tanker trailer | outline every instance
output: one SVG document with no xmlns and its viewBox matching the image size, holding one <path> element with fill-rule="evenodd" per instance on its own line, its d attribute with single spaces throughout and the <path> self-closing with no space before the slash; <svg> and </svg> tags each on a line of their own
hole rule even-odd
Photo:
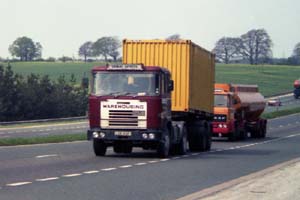
<svg viewBox="0 0 300 200">
<path fill-rule="evenodd" d="M 263 119 L 260 117 L 263 112 L 265 108 L 265 101 L 264 97 L 260 94 L 256 85 L 247 85 L 225 84 L 215 84 L 215 89 L 214 96 L 215 98 L 213 130 L 213 136 L 222 137 L 228 137 L 232 141 L 240 139 L 244 139 L 247 137 L 247 133 L 251 133 L 251 137 L 256 138 L 261 138 L 266 136 L 266 130 L 267 120 Z"/>
</svg>

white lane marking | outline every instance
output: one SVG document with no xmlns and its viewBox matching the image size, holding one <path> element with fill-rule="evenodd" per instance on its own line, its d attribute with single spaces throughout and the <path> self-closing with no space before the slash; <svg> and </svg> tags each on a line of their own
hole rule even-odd
<svg viewBox="0 0 300 200">
<path fill-rule="evenodd" d="M 49 181 L 54 180 L 60 179 L 58 178 L 60 177 L 48 177 L 50 178 L 36 179 L 36 181 L 41 182 Z"/>
<path fill-rule="evenodd" d="M 167 159 L 160 159 L 161 162 L 169 161 L 171 159 L 165 158 Z"/>
<path fill-rule="evenodd" d="M 134 166 L 131 165 L 122 165 L 124 166 L 119 166 L 119 168 L 129 168 Z"/>
<path fill-rule="evenodd" d="M 6 184 L 6 186 L 14 187 L 19 186 L 30 184 L 33 182 L 18 182 L 16 183 Z"/>
<path fill-rule="evenodd" d="M 43 158 L 52 157 L 56 157 L 59 155 L 55 154 L 50 154 L 48 155 L 40 155 L 35 157 L 38 158 Z"/>
<path fill-rule="evenodd" d="M 83 174 L 80 173 L 76 173 L 78 174 L 72 174 L 62 175 L 62 177 L 72 177 L 81 176 Z"/>
<path fill-rule="evenodd" d="M 138 163 L 134 164 L 134 165 L 139 166 L 146 165 L 148 163 L 142 162 Z"/>
<path fill-rule="evenodd" d="M 90 171 L 86 171 L 82 173 L 84 174 L 92 174 L 99 173 L 99 171 L 97 170 L 92 170 Z"/>
<path fill-rule="evenodd" d="M 191 156 L 189 155 L 185 155 L 181 156 L 181 157 L 185 158 Z"/>
<path fill-rule="evenodd" d="M 174 157 L 171 159 L 179 159 L 181 157 Z"/>
<path fill-rule="evenodd" d="M 152 161 L 148 161 L 148 163 L 157 163 L 159 161 L 157 160 L 150 160 Z"/>
<path fill-rule="evenodd" d="M 281 125 L 279 127 L 281 128 L 285 126 Z"/>
<path fill-rule="evenodd" d="M 190 155 L 195 156 L 196 156 L 200 154 L 201 153 L 193 153 Z"/>
<path fill-rule="evenodd" d="M 116 168 L 105 168 L 100 170 L 104 171 L 110 171 L 118 169 Z"/>
</svg>

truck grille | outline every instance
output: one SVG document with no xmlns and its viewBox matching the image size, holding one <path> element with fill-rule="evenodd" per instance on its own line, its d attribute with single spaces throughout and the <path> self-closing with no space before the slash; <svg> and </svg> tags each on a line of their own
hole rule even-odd
<svg viewBox="0 0 300 200">
<path fill-rule="evenodd" d="M 113 110 L 110 110 L 109 113 L 109 118 L 108 120 L 109 126 L 120 127 L 138 127 L 138 120 L 139 112 L 135 111 L 114 110 Z"/>
</svg>

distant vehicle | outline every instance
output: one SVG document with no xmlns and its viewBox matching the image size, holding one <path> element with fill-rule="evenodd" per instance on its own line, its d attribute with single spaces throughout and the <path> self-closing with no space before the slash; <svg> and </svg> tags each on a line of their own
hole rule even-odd
<svg viewBox="0 0 300 200">
<path fill-rule="evenodd" d="M 89 116 L 90 128 L 88 132 L 88 139 L 93 141 L 94 153 L 98 156 L 105 156 L 107 147 L 112 146 L 115 153 L 131 153 L 133 147 L 156 150 L 159 157 L 167 157 L 170 151 L 179 154 L 186 154 L 188 144 L 190 151 L 210 151 L 212 131 L 211 126 L 213 118 L 213 93 L 215 68 L 214 63 L 214 55 L 188 40 L 173 41 L 157 40 L 146 41 L 142 40 L 123 40 L 123 65 L 95 67 L 92 70 L 92 90 L 89 100 Z"/>
<path fill-rule="evenodd" d="M 294 98 L 297 99 L 300 97 L 300 80 L 295 80 L 294 83 Z"/>
<path fill-rule="evenodd" d="M 269 105 L 267 106 L 282 106 L 282 104 L 281 100 L 277 98 L 278 99 L 272 99 L 268 100 L 267 104 Z"/>
<path fill-rule="evenodd" d="M 220 137 L 228 137 L 232 141 L 240 139 L 245 139 L 249 131 L 252 138 L 262 138 L 266 136 L 266 130 L 267 120 L 263 119 L 260 117 L 263 112 L 265 108 L 266 104 L 264 97 L 260 94 L 256 85 L 242 85 L 228 84 L 215 84 L 215 90 L 214 94 L 215 98 L 213 130 L 213 136 Z"/>
</svg>

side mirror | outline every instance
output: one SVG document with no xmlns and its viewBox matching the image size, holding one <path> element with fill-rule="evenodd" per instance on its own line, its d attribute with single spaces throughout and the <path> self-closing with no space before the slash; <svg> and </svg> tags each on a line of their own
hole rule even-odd
<svg viewBox="0 0 300 200">
<path fill-rule="evenodd" d="M 168 84 L 168 91 L 170 92 L 174 90 L 174 81 L 172 80 L 170 80 Z"/>
</svg>

